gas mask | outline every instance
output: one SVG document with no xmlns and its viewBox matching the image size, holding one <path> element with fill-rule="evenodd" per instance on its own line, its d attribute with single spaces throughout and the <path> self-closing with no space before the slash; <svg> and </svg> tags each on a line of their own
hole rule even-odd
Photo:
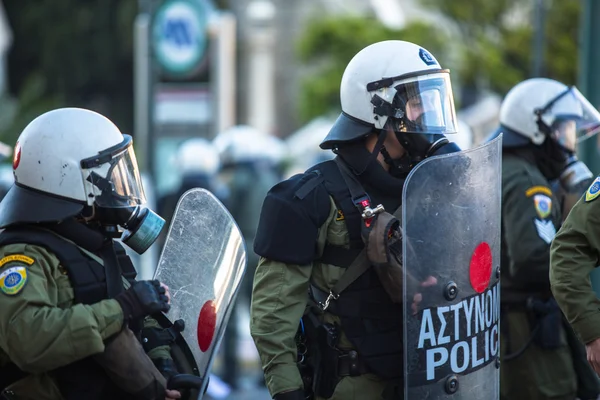
<svg viewBox="0 0 600 400">
<path fill-rule="evenodd" d="M 398 177 L 405 177 L 415 165 L 427 157 L 459 151 L 459 147 L 447 139 L 445 134 L 456 134 L 456 119 L 449 75 L 445 69 L 425 75 L 409 76 L 392 84 L 395 94 L 390 104 L 376 93 L 372 100 L 375 114 L 387 116 L 386 127 L 394 131 L 399 141 L 406 151 L 405 155 L 399 159 L 392 159 L 384 148 L 381 151 L 387 164 L 390 165 L 390 173 Z"/>
<path fill-rule="evenodd" d="M 572 174 L 565 174 L 567 169 L 578 172 L 575 177 L 581 181 L 589 178 L 590 172 L 580 173 L 579 163 L 576 158 L 576 146 L 585 137 L 586 139 L 593 136 L 598 132 L 597 128 L 600 123 L 600 114 L 575 87 L 570 87 L 552 99 L 544 106 L 535 110 L 537 127 L 546 137 L 543 143 L 536 147 L 536 161 L 545 177 L 551 180 L 568 175 L 572 181 Z"/>
<path fill-rule="evenodd" d="M 131 137 L 124 134 L 124 141 L 118 145 L 100 152 L 97 156 L 88 158 L 81 161 L 82 172 L 87 185 L 92 192 L 88 194 L 93 210 L 93 220 L 101 226 L 108 236 L 115 238 L 121 237 L 123 243 L 139 254 L 143 254 L 154 242 L 158 237 L 166 222 L 157 214 L 146 207 L 146 200 L 133 149 Z"/>
<path fill-rule="evenodd" d="M 413 167 L 427 157 L 452 153 L 462 151 L 454 142 L 450 142 L 443 134 L 410 134 L 403 132 L 395 132 L 396 136 L 406 151 L 404 155 L 397 159 L 392 159 L 383 145 L 380 151 L 389 167 L 389 171 L 391 175 L 397 178 L 406 178 Z"/>
</svg>

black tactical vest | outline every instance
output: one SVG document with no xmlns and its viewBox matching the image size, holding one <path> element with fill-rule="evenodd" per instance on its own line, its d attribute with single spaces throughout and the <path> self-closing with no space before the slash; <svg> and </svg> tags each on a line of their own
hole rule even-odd
<svg viewBox="0 0 600 400">
<path fill-rule="evenodd" d="M 40 229 L 30 226 L 20 226 L 6 229 L 0 233 L 0 247 L 12 244 L 25 243 L 42 247 L 55 255 L 59 260 L 61 266 L 65 268 L 74 291 L 74 302 L 82 304 L 92 304 L 108 298 L 105 268 L 115 268 L 111 261 L 104 258 L 105 267 L 86 254 L 77 246 L 44 229 Z M 97 400 L 110 398 L 117 400 L 131 398 L 115 386 L 110 380 L 102 368 L 90 357 L 52 371 L 65 400 L 84 399 Z M 120 243 L 113 241 L 113 246 L 122 274 L 128 281 L 133 282 L 136 274 L 133 264 Z M 16 365 L 12 364 L 1 369 L 11 368 L 12 383 L 3 380 L 1 389 L 26 376 L 25 372 L 15 372 Z"/>
<path fill-rule="evenodd" d="M 368 369 L 377 376 L 386 379 L 400 378 L 403 374 L 403 305 L 393 303 L 387 294 L 374 270 L 370 269 L 344 290 L 329 312 L 340 317 L 343 331 L 354 346 Z M 351 195 L 338 167 L 333 160 L 319 164 L 309 171 L 321 175 L 323 184 L 338 208 L 343 213 L 350 240 L 350 248 L 326 244 L 322 257 L 316 261 L 342 268 L 348 268 L 364 246 L 360 233 L 362 218 L 352 200 Z"/>
</svg>

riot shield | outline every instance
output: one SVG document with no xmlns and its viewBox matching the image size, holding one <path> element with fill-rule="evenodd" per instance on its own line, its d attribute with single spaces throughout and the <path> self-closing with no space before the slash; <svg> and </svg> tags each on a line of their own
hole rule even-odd
<svg viewBox="0 0 600 400">
<path fill-rule="evenodd" d="M 470 150 L 429 158 L 417 165 L 407 178 L 404 186 L 402 208 L 404 288 L 405 399 L 499 400 L 500 249 L 501 189 L 501 136 L 492 141 Z"/>
<path fill-rule="evenodd" d="M 181 333 L 193 355 L 197 368 L 193 373 L 206 378 L 213 360 L 213 356 L 222 338 L 246 268 L 246 251 L 242 235 L 233 218 L 220 201 L 209 192 L 203 189 L 191 189 L 182 195 L 175 210 L 164 247 L 162 251 L 154 278 L 159 280 L 169 286 L 171 295 L 171 308 L 167 315 L 171 322 L 182 319 L 186 326 Z M 203 386 L 199 391 L 199 399 L 201 399 L 208 380 L 204 379 Z"/>
</svg>

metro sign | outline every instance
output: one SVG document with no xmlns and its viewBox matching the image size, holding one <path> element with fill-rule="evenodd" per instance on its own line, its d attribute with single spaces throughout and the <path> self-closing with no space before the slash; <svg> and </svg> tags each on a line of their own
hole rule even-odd
<svg viewBox="0 0 600 400">
<path fill-rule="evenodd" d="M 164 3 L 155 16 L 153 27 L 153 33 L 154 45 L 157 61 L 169 74 L 186 76 L 195 71 L 201 62 L 205 53 L 207 37 L 206 26 L 206 12 L 198 1 L 188 0 L 171 0 Z"/>
</svg>

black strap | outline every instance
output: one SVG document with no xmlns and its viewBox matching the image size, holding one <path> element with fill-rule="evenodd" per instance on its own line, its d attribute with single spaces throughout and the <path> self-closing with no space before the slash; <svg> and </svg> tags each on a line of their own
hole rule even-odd
<svg viewBox="0 0 600 400">
<path fill-rule="evenodd" d="M 123 285 L 121 269 L 118 260 L 117 255 L 112 243 L 106 243 L 100 251 L 101 258 L 105 261 L 105 268 L 107 292 L 108 298 L 113 298 L 123 291 Z"/>
<path fill-rule="evenodd" d="M 137 272 L 133 263 L 131 259 L 127 253 L 123 245 L 116 241 L 113 241 L 113 244 L 117 258 L 118 263 L 121 269 L 122 274 L 130 283 L 134 281 L 137 275 Z"/>
<path fill-rule="evenodd" d="M 342 268 L 348 268 L 352 263 L 358 256 L 362 250 L 362 248 L 351 248 L 349 249 L 342 246 L 333 245 L 328 243 L 326 243 L 321 256 L 319 260 L 321 263 L 328 264 Z"/>
<path fill-rule="evenodd" d="M 347 288 L 371 267 L 366 255 L 366 250 L 363 249 L 352 263 L 346 270 L 330 291 L 325 300 L 317 300 L 313 298 L 319 307 L 321 311 L 325 311 L 329 308 L 330 304 L 339 298 L 341 293 Z"/>
<path fill-rule="evenodd" d="M 305 183 L 296 191 L 294 195 L 299 199 L 303 199 L 319 185 L 324 182 L 324 178 L 320 171 L 315 170 L 311 172 L 317 175 L 310 179 Z"/>
<path fill-rule="evenodd" d="M 341 293 L 364 273 L 371 267 L 371 265 L 367 257 L 365 248 L 363 249 L 341 277 L 339 279 L 331 290 L 331 293 L 338 297 Z"/>
<path fill-rule="evenodd" d="M 335 157 L 334 161 L 338 167 L 351 195 L 352 200 L 355 206 L 359 210 L 359 214 L 362 214 L 363 210 L 360 204 L 362 201 L 367 200 L 370 202 L 370 198 L 356 177 L 356 176 L 350 169 L 346 163 L 339 157 Z"/>
<path fill-rule="evenodd" d="M 348 188 L 341 176 L 341 171 L 334 161 L 330 160 L 319 165 L 319 170 L 322 174 L 324 178 L 324 185 L 327 191 L 334 201 L 337 207 L 343 214 L 344 220 L 349 236 L 349 244 L 351 249 L 360 249 L 364 247 L 364 243 L 361 237 L 361 228 L 362 218 L 361 213 L 355 206 Z"/>
</svg>

